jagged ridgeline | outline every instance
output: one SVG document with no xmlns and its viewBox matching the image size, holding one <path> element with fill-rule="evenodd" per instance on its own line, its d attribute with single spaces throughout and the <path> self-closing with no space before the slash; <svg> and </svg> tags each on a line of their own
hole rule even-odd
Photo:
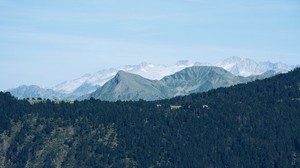
<svg viewBox="0 0 300 168">
<path fill-rule="evenodd" d="M 281 74 L 265 80 L 259 80 L 246 84 L 240 84 L 232 87 L 218 89 L 207 92 L 157 101 L 148 102 L 144 101 L 109 102 L 92 99 L 83 101 L 67 102 L 55 102 L 48 100 L 38 100 L 29 102 L 25 100 L 17 100 L 8 93 L 0 93 L 0 167 L 205 167 L 243 167 L 247 168 L 262 167 L 300 167 L 300 68 L 285 74 Z"/>
<path fill-rule="evenodd" d="M 167 76 L 159 80 L 150 80 L 134 74 L 128 73 L 123 71 L 119 71 L 115 77 L 110 80 L 101 87 L 91 94 L 83 96 L 78 100 L 88 99 L 92 97 L 96 99 L 104 100 L 109 101 L 115 101 L 120 100 L 125 101 L 129 101 L 131 100 L 136 101 L 141 99 L 149 101 L 165 99 L 172 98 L 176 96 L 180 96 L 187 95 L 193 93 L 198 93 L 222 87 L 228 87 L 237 84 L 241 83 L 245 83 L 256 79 L 265 78 L 275 75 L 275 74 L 271 72 L 256 76 L 244 77 L 234 75 L 227 71 L 223 69 L 218 67 L 206 66 L 194 66 L 192 67 L 186 68 L 172 75 Z"/>
</svg>

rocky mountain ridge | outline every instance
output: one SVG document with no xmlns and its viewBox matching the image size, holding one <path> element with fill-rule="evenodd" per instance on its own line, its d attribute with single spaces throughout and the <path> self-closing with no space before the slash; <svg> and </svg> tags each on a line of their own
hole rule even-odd
<svg viewBox="0 0 300 168">
<path fill-rule="evenodd" d="M 141 99 L 149 101 L 170 98 L 177 96 L 181 96 L 186 95 L 193 93 L 198 93 L 203 92 L 222 87 L 227 87 L 241 83 L 246 83 L 257 79 L 261 79 L 269 77 L 273 75 L 273 73 L 269 73 L 262 76 L 256 76 L 246 77 L 236 76 L 222 68 L 210 66 L 193 66 L 184 69 L 172 75 L 167 76 L 159 80 L 152 80 L 144 78 L 141 76 L 123 71 L 119 71 L 115 77 L 110 80 L 90 95 L 81 97 L 80 100 L 93 98 L 102 100 L 111 101 L 115 101 L 119 100 L 126 101 L 136 101 Z"/>
</svg>

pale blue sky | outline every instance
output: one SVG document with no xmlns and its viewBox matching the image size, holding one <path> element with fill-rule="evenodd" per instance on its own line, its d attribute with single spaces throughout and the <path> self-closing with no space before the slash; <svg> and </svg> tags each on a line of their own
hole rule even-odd
<svg viewBox="0 0 300 168">
<path fill-rule="evenodd" d="M 49 1 L 33 0 L 20 1 L 16 0 L 0 0 L 0 75 L 1 79 L 0 90 L 16 87 L 22 84 L 35 84 L 50 87 L 63 81 L 72 79 L 87 73 L 93 73 L 104 68 L 113 67 L 126 64 L 137 64 L 143 61 L 148 62 L 166 64 L 171 64 L 183 59 L 194 61 L 214 63 L 230 56 L 248 57 L 257 61 L 264 61 L 281 62 L 289 64 L 300 64 L 300 0 L 294 0 L 53 0 Z"/>
</svg>

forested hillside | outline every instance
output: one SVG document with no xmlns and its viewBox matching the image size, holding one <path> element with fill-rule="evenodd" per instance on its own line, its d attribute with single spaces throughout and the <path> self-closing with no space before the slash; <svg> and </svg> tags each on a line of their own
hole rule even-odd
<svg viewBox="0 0 300 168">
<path fill-rule="evenodd" d="M 300 68 L 286 74 L 282 74 L 265 80 L 259 80 L 246 84 L 241 84 L 228 88 L 222 88 L 203 93 L 189 95 L 166 100 L 147 102 L 148 101 L 109 102 L 92 99 L 83 101 L 67 102 L 55 102 L 48 100 L 31 101 L 25 100 L 18 100 L 7 93 L 0 93 L 0 167 L 202 167 L 206 168 L 221 167 L 251 168 L 260 167 L 300 167 Z"/>
</svg>

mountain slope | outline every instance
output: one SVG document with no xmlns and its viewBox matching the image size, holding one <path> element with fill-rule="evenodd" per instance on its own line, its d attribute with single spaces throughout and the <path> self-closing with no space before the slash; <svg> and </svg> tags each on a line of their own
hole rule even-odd
<svg viewBox="0 0 300 168">
<path fill-rule="evenodd" d="M 113 101 L 122 100 L 137 100 L 141 99 L 148 100 L 154 100 L 161 99 L 169 97 L 171 91 L 162 83 L 159 81 L 146 79 L 138 75 L 128 73 L 123 71 L 119 71 L 116 76 L 105 84 L 100 88 L 90 95 L 92 97 L 97 99 Z"/>
</svg>

